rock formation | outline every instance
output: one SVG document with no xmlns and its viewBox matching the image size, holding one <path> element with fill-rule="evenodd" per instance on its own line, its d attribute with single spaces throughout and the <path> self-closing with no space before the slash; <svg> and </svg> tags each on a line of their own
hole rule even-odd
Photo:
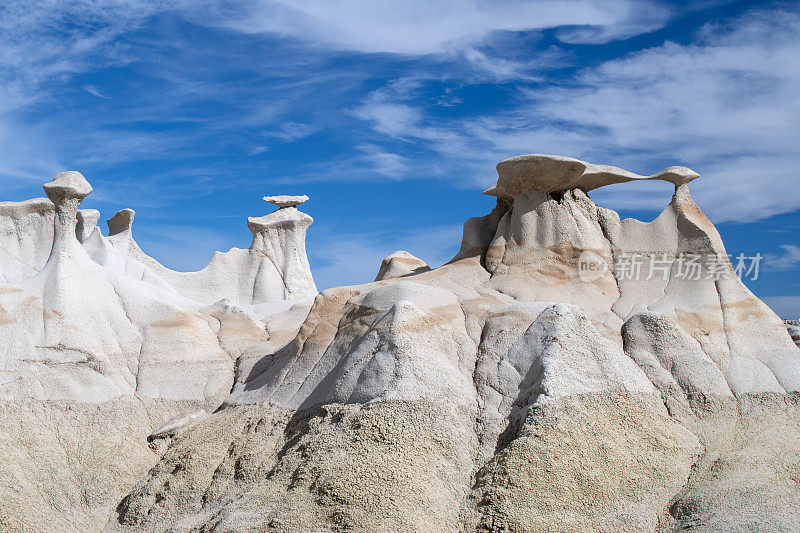
<svg viewBox="0 0 800 533">
<path fill-rule="evenodd" d="M 409 253 L 404 251 L 397 251 L 384 258 L 380 266 L 379 271 L 374 281 L 378 281 L 396 278 L 409 275 L 422 273 L 431 270 L 431 269 L 425 262 Z"/>
<path fill-rule="evenodd" d="M 246 298 L 235 281 L 227 299 L 211 302 L 216 270 L 210 266 L 194 279 L 210 280 L 191 300 L 181 278 L 150 268 L 129 235 L 133 212 L 115 215 L 108 238 L 93 230 L 83 244 L 57 224 L 74 201 L 32 219 L 54 218 L 58 240 L 72 236 L 67 255 L 86 257 L 118 287 L 147 283 L 169 314 L 174 307 L 205 321 L 214 335 L 170 368 L 199 379 L 217 375 L 212 362 L 201 370 L 195 359 L 217 349 L 236 364 L 222 407 L 208 415 L 218 395 L 194 395 L 196 406 L 165 412 L 178 397 L 168 374 L 144 373 L 146 387 L 131 388 L 153 413 L 156 400 L 164 417 L 150 428 L 130 428 L 138 446 L 149 436 L 153 457 L 141 456 L 138 483 L 129 474 L 109 491 L 107 531 L 301 531 L 324 530 L 391 531 L 792 531 L 800 528 L 800 352 L 781 320 L 740 282 L 714 227 L 691 198 L 688 183 L 698 175 L 685 167 L 671 167 L 651 177 L 562 157 L 537 155 L 514 158 L 498 164 L 498 183 L 486 192 L 498 199 L 488 215 L 466 221 L 460 252 L 446 265 L 433 269 L 404 251 L 387 256 L 374 283 L 325 290 L 311 301 L 288 296 L 314 293 L 301 243 L 310 219 L 295 209 L 303 197 L 267 197 L 280 209 L 265 217 L 248 219 L 254 245 L 234 257 L 271 258 L 277 268 L 249 277 L 255 263 L 233 262 L 250 287 L 273 286 L 268 273 L 282 273 L 283 292 L 271 302 Z M 676 185 L 670 204 L 650 223 L 626 219 L 591 202 L 588 190 L 638 179 L 664 179 Z M 14 500 L 6 522 L 27 525 L 31 505 Z M 159 347 L 170 354 L 185 343 L 178 337 L 155 335 Z M 74 296 L 59 299 L 81 310 L 89 303 Z M 2 222 L 17 235 L 29 235 L 19 222 Z M 39 335 L 32 318 L 15 330 Z M 99 504 L 80 507 L 81 516 L 96 517 Z M 25 313 L 19 305 L 5 308 L 14 321 Z M 148 317 L 155 309 L 142 304 L 135 316 Z M 39 479 L 50 480 L 51 471 L 38 465 Z M 16 433 L 15 450 L 31 445 Z M 8 375 L 25 376 L 26 369 L 14 367 Z M 33 257 L 19 245 L 15 257 Z M 114 499 L 127 482 L 126 497 Z M 29 522 L 53 530 L 49 522 Z"/>
<path fill-rule="evenodd" d="M 266 324 L 276 312 L 296 306 L 307 309 L 316 293 L 304 251 L 305 233 L 311 218 L 296 211 L 293 217 L 266 215 L 257 242 L 250 250 L 236 250 L 216 255 L 211 265 L 199 273 L 163 275 L 170 272 L 143 253 L 132 237 L 133 210 L 124 209 L 108 220 L 108 237 L 96 227 L 99 211 L 77 209 L 92 188 L 79 172 L 63 172 L 44 186 L 48 198 L 16 203 L 4 202 L 0 207 L 0 247 L 4 254 L 0 269 L 0 398 L 5 406 L 0 414 L 27 417 L 26 423 L 44 419 L 41 438 L 52 446 L 60 434 L 65 454 L 79 453 L 82 446 L 106 438 L 80 427 L 95 424 L 119 426 L 114 446 L 96 445 L 97 454 L 77 458 L 70 468 L 88 484 L 61 492 L 56 485 L 24 495 L 26 513 L 7 518 L 14 527 L 28 525 L 35 530 L 56 526 L 57 522 L 39 522 L 37 517 L 51 521 L 54 515 L 31 510 L 75 505 L 70 527 L 96 529 L 105 521 L 112 501 L 103 498 L 100 515 L 94 505 L 81 509 L 79 492 L 89 490 L 91 483 L 82 469 L 102 469 L 110 473 L 98 483 L 111 495 L 121 495 L 156 457 L 145 445 L 125 448 L 132 456 L 124 467 L 130 475 L 112 476 L 126 441 L 145 437 L 168 417 L 186 410 L 215 409 L 231 391 L 239 358 L 244 350 L 270 339 Z M 12 477 L 24 487 L 53 483 L 53 477 L 64 466 L 32 453 L 24 427 L 6 419 L 11 432 L 5 436 L 7 449 L 23 446 L 6 457 L 21 461 L 25 455 L 39 458 Z M 51 424 L 64 409 L 77 413 L 74 418 Z M 208 283 L 187 291 L 186 278 Z M 125 415 L 149 421 L 145 424 L 118 420 Z M 10 475 L 15 464 L 2 462 L 0 472 Z M 60 501 L 59 493 L 76 502 Z M 214 271 L 226 274 L 214 278 Z"/>
<path fill-rule="evenodd" d="M 262 217 L 249 217 L 246 224 L 254 236 L 249 250 L 234 248 L 224 253 L 216 252 L 210 262 L 203 270 L 187 273 L 174 271 L 163 266 L 143 252 L 133 239 L 131 231 L 134 211 L 124 209 L 109 221 L 109 239 L 115 249 L 146 267 L 155 275 L 166 282 L 180 295 L 199 302 L 210 304 L 226 298 L 238 305 L 249 306 L 284 300 L 299 300 L 312 298 L 317 294 L 305 250 L 306 231 L 313 221 L 311 217 L 293 207 L 286 207 Z"/>
<path fill-rule="evenodd" d="M 23 280 L 13 261 L 4 278 L 16 281 L 0 294 L 0 304 L 9 318 L 0 325 L 3 366 L 0 381 L 0 396 L 12 399 L 99 401 L 130 395 L 171 400 L 200 400 L 215 408 L 232 389 L 235 362 L 243 350 L 268 337 L 255 304 L 312 298 L 316 293 L 304 251 L 305 231 L 312 220 L 292 207 L 289 217 L 284 210 L 247 222 L 255 234 L 253 247 L 217 255 L 201 273 L 174 274 L 145 255 L 132 238 L 133 210 L 124 209 L 108 220 L 108 237 L 96 230 L 96 213 L 77 209 L 92 188 L 79 172 L 63 172 L 43 187 L 54 208 L 51 233 L 36 227 L 46 222 L 40 213 L 50 213 L 41 202 L 29 201 L 14 207 L 5 204 L 4 226 L 16 229 L 16 236 L 4 238 L 4 249 L 16 250 L 16 262 L 30 262 L 31 275 Z M 34 237 L 49 237 L 51 249 L 44 265 L 36 254 L 44 251 L 40 243 L 33 245 L 20 237 L 21 217 L 33 217 Z M 206 306 L 219 300 L 217 309 Z"/>
<path fill-rule="evenodd" d="M 280 208 L 295 207 L 304 203 L 309 200 L 309 196 L 305 195 L 294 196 L 290 195 L 278 195 L 274 196 L 267 196 L 263 197 L 263 200 L 268 203 L 275 205 Z"/>
<path fill-rule="evenodd" d="M 538 154 L 531 154 L 509 158 L 497 164 L 499 178 L 496 184 L 483 193 L 508 201 L 513 202 L 515 196 L 526 191 L 561 192 L 573 189 L 579 189 L 585 192 L 608 185 L 638 180 L 660 180 L 669 182 L 676 186 L 687 184 L 700 175 L 685 167 L 673 166 L 649 176 L 644 176 L 616 167 L 589 163 L 569 157 Z"/>
</svg>

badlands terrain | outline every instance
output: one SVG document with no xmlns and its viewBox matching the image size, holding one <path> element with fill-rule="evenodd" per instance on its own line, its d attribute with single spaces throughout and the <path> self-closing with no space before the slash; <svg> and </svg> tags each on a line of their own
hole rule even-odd
<svg viewBox="0 0 800 533">
<path fill-rule="evenodd" d="M 385 258 L 373 282 L 317 292 L 306 255 L 304 238 L 313 219 L 299 210 L 308 197 L 266 197 L 276 210 L 247 220 L 252 246 L 216 254 L 201 272 L 170 271 L 144 252 L 134 240 L 134 212 L 127 208 L 110 218 L 105 236 L 97 225 L 101 213 L 79 207 L 92 188 L 79 172 L 62 172 L 43 186 L 47 197 L 0 205 L 0 531 L 92 532 L 384 531 L 401 532 L 486 531 L 543 532 L 800 531 L 800 351 L 797 324 L 786 324 L 746 288 L 735 273 L 716 229 L 693 201 L 688 187 L 698 174 L 679 166 L 648 176 L 559 156 L 527 155 L 499 162 L 497 183 L 485 192 L 498 200 L 492 212 L 465 222 L 460 252 L 447 264 L 434 269 L 406 251 Z M 665 180 L 676 187 L 670 204 L 650 223 L 624 218 L 590 200 L 591 190 L 636 180 Z M 661 259 L 660 271 L 629 272 L 624 262 L 642 252 Z M 723 258 L 714 271 L 686 275 L 685 257 Z"/>
</svg>

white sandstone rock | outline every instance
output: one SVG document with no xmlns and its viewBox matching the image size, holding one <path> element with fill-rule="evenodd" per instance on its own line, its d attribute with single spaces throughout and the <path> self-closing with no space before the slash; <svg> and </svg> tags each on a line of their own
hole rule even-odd
<svg viewBox="0 0 800 533">
<path fill-rule="evenodd" d="M 97 227 L 97 223 L 101 216 L 100 211 L 93 209 L 83 209 L 78 210 L 77 217 L 78 221 L 76 229 L 76 233 L 78 240 L 82 243 L 89 239 L 92 234 Z"/>
<path fill-rule="evenodd" d="M 0 276 L 8 283 L 19 281 L 32 276 L 43 268 L 49 257 L 53 242 L 55 207 L 48 198 L 37 198 L 21 202 L 0 202 Z"/>
<path fill-rule="evenodd" d="M 461 485 L 475 507 L 463 509 L 442 492 L 435 516 L 460 509 L 464 529 L 546 530 L 558 523 L 570 530 L 616 530 L 653 531 L 665 524 L 711 520 L 717 501 L 735 495 L 743 502 L 758 480 L 717 480 L 708 468 L 720 460 L 738 477 L 748 462 L 732 453 L 750 401 L 760 406 L 787 431 L 780 444 L 791 449 L 800 429 L 786 419 L 798 414 L 800 355 L 777 317 L 734 277 L 685 279 L 671 262 L 660 276 L 623 277 L 615 267 L 624 255 L 643 250 L 673 258 L 689 253 L 727 257 L 719 235 L 692 200 L 686 184 L 698 175 L 682 167 L 673 167 L 653 176 L 641 176 L 619 169 L 548 156 L 525 156 L 499 166 L 500 178 L 491 193 L 500 198 L 491 214 L 466 222 L 460 251 L 448 265 L 407 278 L 379 275 L 376 283 L 328 290 L 319 295 L 294 341 L 271 351 L 266 345 L 226 402 L 228 418 L 261 401 L 311 418 L 317 405 L 332 410 L 349 403 L 385 408 L 381 442 L 394 442 L 405 406 L 444 406 L 464 421 L 474 421 L 476 480 Z M 595 205 L 584 191 L 635 179 L 666 179 L 677 187 L 670 205 L 651 223 L 628 220 Z M 266 507 L 279 504 L 299 527 L 328 527 L 329 523 L 302 513 L 309 503 L 279 490 L 245 482 L 225 488 L 227 496 L 256 493 Z M 787 511 L 800 496 L 796 488 L 726 510 L 728 524 L 770 522 L 774 504 Z M 259 528 L 267 518 L 227 502 L 224 513 L 205 507 L 222 524 L 246 523 Z M 197 520 L 200 515 L 176 501 L 170 505 L 141 508 L 175 519 Z M 349 516 L 362 516 L 361 498 L 312 505 Z M 581 278 L 578 262 L 585 251 L 608 265 L 589 278 Z M 330 466 L 312 453 L 291 468 L 310 469 L 326 480 Z M 769 452 L 758 468 L 787 475 L 794 469 Z M 667 519 L 662 513 L 688 485 L 692 499 Z M 342 432 L 335 416 L 313 423 L 333 439 Z M 364 498 L 377 498 L 383 489 L 353 481 Z M 748 434 L 757 435 L 766 428 L 748 417 Z M 279 472 L 285 460 L 278 456 L 265 467 Z M 157 485 L 136 495 L 145 504 Z M 414 421 L 423 441 L 431 429 Z M 289 500 L 279 503 L 267 493 L 276 490 Z M 424 481 L 413 478 L 402 483 L 419 488 Z M 395 527 L 414 530 L 410 520 Z M 178 445 L 176 455 L 192 449 Z M 702 490 L 713 491 L 700 503 Z M 780 524 L 800 523 L 789 517 Z"/>
<path fill-rule="evenodd" d="M 311 274 L 305 249 L 306 231 L 314 219 L 294 208 L 284 208 L 262 217 L 250 217 L 247 224 L 253 235 L 252 245 L 246 250 L 234 248 L 226 252 L 216 252 L 208 265 L 198 272 L 177 272 L 163 266 L 142 251 L 133 239 L 130 227 L 117 233 L 113 245 L 149 269 L 151 273 L 163 280 L 177 292 L 186 298 L 209 305 L 226 298 L 240 306 L 249 306 L 281 300 L 300 300 L 312 298 L 318 293 Z"/>
<path fill-rule="evenodd" d="M 131 232 L 134 219 L 135 213 L 132 209 L 123 209 L 115 214 L 113 217 L 107 220 L 108 230 L 108 236 L 111 237 L 124 233 Z"/>
<path fill-rule="evenodd" d="M 231 253 L 241 261 L 215 264 L 202 275 L 209 283 L 195 291 L 185 290 L 194 274 L 162 277 L 166 270 L 142 253 L 132 236 L 133 210 L 124 209 L 108 220 L 109 235 L 105 238 L 95 226 L 100 214 L 94 210 L 78 210 L 78 206 L 92 188 L 79 172 L 64 172 L 43 187 L 50 199 L 0 205 L 0 228 L 5 228 L 2 248 L 11 250 L 1 269 L 3 284 L 0 290 L 0 398 L 103 402 L 119 397 L 133 396 L 178 401 L 200 401 L 213 408 L 221 403 L 233 386 L 236 362 L 242 352 L 269 339 L 265 326 L 248 310 L 254 301 L 265 303 L 295 297 L 305 299 L 316 294 L 305 257 L 304 236 L 311 218 L 293 209 L 295 215 L 278 214 L 256 227 L 257 245 L 250 250 Z M 190 297 L 199 293 L 204 299 L 222 295 L 214 306 Z M 275 272 L 275 265 L 282 265 L 286 271 Z M 223 272 L 214 280 L 213 271 Z"/>
<path fill-rule="evenodd" d="M 280 208 L 293 207 L 304 203 L 310 199 L 307 195 L 296 196 L 288 195 L 277 195 L 275 196 L 267 196 L 263 197 L 263 200 L 268 203 L 278 206 Z"/>
</svg>

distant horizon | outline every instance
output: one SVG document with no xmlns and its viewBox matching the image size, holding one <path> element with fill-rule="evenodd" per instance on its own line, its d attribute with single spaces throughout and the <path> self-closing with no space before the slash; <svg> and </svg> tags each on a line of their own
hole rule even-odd
<svg viewBox="0 0 800 533">
<path fill-rule="evenodd" d="M 788 2 L 548 1 L 546 12 L 525 2 L 435 2 L 424 15 L 402 1 L 379 9 L 368 2 L 348 2 L 333 10 L 325 2 L 181 3 L 165 4 L 138 0 L 49 7 L 11 3 L 0 9 L 0 202 L 43 197 L 41 186 L 61 170 L 79 170 L 95 188 L 82 207 L 100 209 L 103 221 L 125 207 L 136 211 L 133 233 L 144 250 L 170 268 L 183 271 L 202 269 L 216 252 L 250 245 L 246 218 L 271 212 L 262 195 L 307 194 L 311 198 L 301 209 L 313 217 L 306 248 L 319 289 L 372 281 L 383 257 L 402 249 L 437 267 L 457 253 L 465 220 L 489 213 L 495 200 L 480 193 L 497 180 L 493 165 L 508 157 L 530 153 L 565 155 L 649 175 L 671 165 L 686 165 L 702 175 L 690 187 L 695 200 L 719 229 L 729 254 L 761 254 L 763 271 L 746 285 L 785 319 L 800 318 L 800 154 L 800 104 L 800 7 Z M 604 188 L 589 194 L 599 204 L 644 221 L 652 220 L 668 204 L 672 191 L 668 184 L 636 183 Z"/>
</svg>

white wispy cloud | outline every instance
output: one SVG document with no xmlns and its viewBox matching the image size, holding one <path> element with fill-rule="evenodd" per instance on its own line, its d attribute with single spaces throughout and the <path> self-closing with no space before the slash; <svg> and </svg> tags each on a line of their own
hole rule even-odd
<svg viewBox="0 0 800 533">
<path fill-rule="evenodd" d="M 407 170 L 407 166 L 404 158 L 397 154 L 385 150 L 379 146 L 371 144 L 362 144 L 355 147 L 364 154 L 358 158 L 358 161 L 364 162 L 368 168 L 380 175 L 397 178 L 402 176 Z"/>
<path fill-rule="evenodd" d="M 556 33 L 557 38 L 563 42 L 577 44 L 601 44 L 642 34 L 662 28 L 671 18 L 674 14 L 666 5 L 654 3 L 644 2 L 640 3 L 620 3 L 608 6 L 613 11 L 614 24 L 579 24 L 559 29 Z"/>
<path fill-rule="evenodd" d="M 203 24 L 218 25 L 248 33 L 271 33 L 304 40 L 312 40 L 326 46 L 348 51 L 418 55 L 444 53 L 479 41 L 493 32 L 533 30 L 569 26 L 574 28 L 562 35 L 571 42 L 604 42 L 654 30 L 663 25 L 669 19 L 669 12 L 659 3 L 646 0 L 542 0 L 535 2 L 524 0 L 499 0 L 490 2 L 477 0 L 437 0 L 421 3 L 398 0 L 346 0 L 339 2 L 320 0 L 296 0 L 288 1 L 259 0 L 246 2 L 210 3 L 204 9 L 193 9 L 190 16 Z"/>
<path fill-rule="evenodd" d="M 763 263 L 765 272 L 782 272 L 796 270 L 800 265 L 800 246 L 789 244 L 779 247 L 783 250 L 783 254 L 764 254 Z"/>
<path fill-rule="evenodd" d="M 61 75 L 79 73 L 96 65 L 121 64 L 129 61 L 122 48 L 107 45 L 122 33 L 132 31 L 151 16 L 165 8 L 163 2 L 140 0 L 112 0 L 77 2 L 62 2 L 51 0 L 41 0 L 32 2 L 9 1 L 4 3 L 0 24 L 0 69 L 3 73 L 6 96 L 9 92 L 18 94 L 16 99 L 5 99 L 6 105 L 17 106 L 35 99 L 41 94 L 38 85 Z M 26 97 L 21 97 L 20 93 L 24 88 Z"/>
<path fill-rule="evenodd" d="M 362 143 L 329 158 L 314 159 L 286 174 L 270 176 L 270 182 L 274 185 L 292 185 L 325 182 L 337 182 L 342 184 L 356 182 L 385 181 L 395 181 L 404 179 L 409 174 L 419 172 L 422 165 L 419 161 L 412 160 L 376 144 Z"/>
<path fill-rule="evenodd" d="M 114 39 L 123 33 L 134 29 L 163 7 L 159 3 L 136 0 L 120 0 L 73 2 L 61 2 L 50 0 L 41 0 L 34 2 L 5 1 L 0 12 L 0 132 L 0 140 L 13 130 L 11 142 L 0 142 L 0 171 L 7 181 L 25 179 L 35 176 L 39 179 L 64 166 L 57 147 L 57 134 L 47 130 L 47 124 L 33 124 L 16 114 L 34 105 L 57 101 L 68 77 L 95 68 L 129 62 L 123 49 L 113 44 Z M 99 96 L 96 86 L 88 85 L 83 89 Z M 64 129 L 53 127 L 56 132 Z"/>
<path fill-rule="evenodd" d="M 715 221 L 759 219 L 800 209 L 797 147 L 800 142 L 800 39 L 800 17 L 796 13 L 754 11 L 724 26 L 706 26 L 692 44 L 667 43 L 580 71 L 573 78 L 535 89 L 523 87 L 519 103 L 502 112 L 445 122 L 431 118 L 409 95 L 388 87 L 372 94 L 360 109 L 357 116 L 370 122 L 376 131 L 399 139 L 412 140 L 436 150 L 446 160 L 472 158 L 474 181 L 486 186 L 488 162 L 523 153 L 564 153 L 592 161 L 619 165 L 647 175 L 673 163 L 691 166 L 704 176 L 693 185 L 693 191 Z M 648 200 L 646 191 L 610 190 L 597 192 L 597 197 L 612 200 L 612 207 L 663 208 L 663 199 Z"/>
<path fill-rule="evenodd" d="M 284 140 L 290 142 L 305 138 L 320 130 L 318 128 L 311 125 L 288 121 L 279 125 L 275 131 L 268 132 L 270 135 Z"/>
<path fill-rule="evenodd" d="M 334 86 L 317 104 L 336 99 L 357 76 L 343 72 L 322 72 L 314 78 L 302 75 L 309 62 L 318 61 L 311 54 L 286 56 L 278 53 L 260 59 L 251 48 L 219 50 L 214 47 L 198 46 L 187 36 L 166 27 L 162 33 L 139 34 L 134 42 L 127 38 L 165 13 L 177 18 L 191 8 L 188 2 L 151 0 L 96 0 L 84 2 L 39 1 L 33 2 L 5 2 L 0 10 L 0 175 L 5 190 L 25 187 L 28 180 L 40 181 L 64 169 L 81 169 L 86 165 L 110 167 L 125 162 L 169 160 L 180 154 L 185 159 L 212 155 L 206 142 L 201 152 L 200 141 L 212 140 L 219 155 L 229 152 L 225 143 L 241 142 L 241 132 L 259 127 L 264 137 L 288 141 L 306 138 L 320 127 L 286 119 L 295 106 L 292 102 L 305 101 L 327 83 Z M 137 74 L 121 82 L 122 98 L 113 98 L 112 88 L 104 87 L 102 75 L 98 82 L 71 84 L 75 78 L 91 76 L 106 69 L 124 67 L 136 64 Z M 260 67 L 274 76 L 268 95 L 254 83 L 244 84 L 225 75 L 234 70 L 247 73 Z M 262 152 L 270 149 L 266 142 L 246 143 L 262 147 Z M 80 98 L 88 94 L 98 98 L 90 102 Z M 259 66 L 252 64 L 254 58 L 262 60 Z"/>
<path fill-rule="evenodd" d="M 97 86 L 92 84 L 88 84 L 83 86 L 83 89 L 90 94 L 100 98 L 105 98 L 105 99 L 109 98 L 109 97 L 101 93 Z"/>
<path fill-rule="evenodd" d="M 493 80 L 530 79 L 532 70 L 558 65 L 564 54 L 554 47 L 525 58 L 505 58 L 483 47 L 498 33 L 568 26 L 573 29 L 604 28 L 609 37 L 628 35 L 630 28 L 618 33 L 612 28 L 633 25 L 647 32 L 661 23 L 663 10 L 658 2 L 580 0 L 575 2 L 552 0 L 535 3 L 511 0 L 496 2 L 441 0 L 420 5 L 392 0 L 381 2 L 351 0 L 334 5 L 317 0 L 194 3 L 151 0 L 95 0 L 81 3 L 45 1 L 5 3 L 0 26 L 0 138 L 6 130 L 25 141 L 22 151 L 12 142 L 0 146 L 3 180 L 23 180 L 79 165 L 167 158 L 178 152 L 190 158 L 200 136 L 222 138 L 240 129 L 260 127 L 265 137 L 290 142 L 305 138 L 331 124 L 333 117 L 313 122 L 298 122 L 288 116 L 309 103 L 333 108 L 347 99 L 346 89 L 370 74 L 342 68 L 320 68 L 329 50 L 402 55 L 437 55 L 450 64 L 442 67 L 444 75 L 466 75 L 470 68 Z M 196 48 L 174 33 L 138 37 L 139 49 L 122 39 L 167 12 L 200 25 L 249 34 L 277 35 L 303 44 L 289 46 L 289 54 L 237 57 L 229 49 Z M 150 78 L 152 89 L 114 100 L 114 106 L 103 109 L 58 108 L 66 81 L 77 75 L 129 64 L 142 64 L 142 73 Z M 423 127 L 422 111 L 413 106 L 376 99 L 359 112 L 374 117 L 380 131 L 393 135 L 415 127 L 417 136 L 435 144 L 436 149 L 456 152 L 469 144 L 445 128 Z M 375 175 L 396 177 L 410 166 L 401 153 L 372 149 L 356 153 L 354 162 Z M 218 74 L 214 66 L 219 63 L 238 69 L 260 69 L 274 77 L 266 95 Z M 155 125 L 170 121 L 196 124 L 199 131 L 184 132 L 181 128 L 130 131 L 125 125 L 149 122 Z M 223 95 L 228 107 L 223 117 L 198 115 L 194 110 Z M 82 83 L 82 90 L 105 101 L 114 93 L 97 83 Z M 25 114 L 36 104 L 60 111 L 46 114 L 34 123 Z M 63 131 L 65 123 L 82 124 L 82 135 L 53 136 L 52 131 Z M 255 141 L 246 152 L 254 156 L 269 150 L 271 143 Z M 395 83 L 393 91 L 413 90 L 415 76 L 408 76 L 406 90 Z M 361 139 L 356 144 L 375 146 Z"/>
<path fill-rule="evenodd" d="M 423 133 L 420 124 L 422 117 L 422 111 L 417 107 L 401 103 L 389 102 L 378 94 L 372 94 L 366 103 L 355 111 L 356 117 L 372 122 L 374 130 L 393 137 L 414 137 L 423 138 Z"/>
<path fill-rule="evenodd" d="M 795 95 L 800 94 L 800 15 L 784 12 L 750 13 L 726 26 L 707 26 L 693 45 L 667 43 L 582 72 L 573 86 L 531 93 L 529 112 L 565 123 L 560 129 L 574 136 L 565 143 L 577 153 L 604 155 L 622 163 L 655 165 L 664 162 L 690 165 L 704 175 L 692 189 L 716 221 L 764 218 L 800 208 L 800 190 L 797 186 L 797 146 L 800 141 L 800 105 Z M 658 169 L 633 169 L 649 173 Z"/>
</svg>

